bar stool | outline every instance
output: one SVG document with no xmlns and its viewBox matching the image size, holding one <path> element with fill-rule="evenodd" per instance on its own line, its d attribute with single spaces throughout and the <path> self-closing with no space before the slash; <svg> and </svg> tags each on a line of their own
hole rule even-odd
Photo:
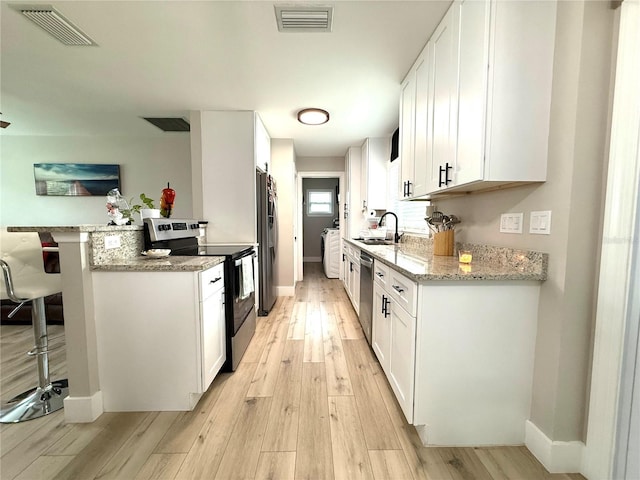
<svg viewBox="0 0 640 480">
<path fill-rule="evenodd" d="M 38 233 L 9 233 L 3 228 L 0 232 L 0 266 L 3 272 L 4 281 L 0 283 L 0 299 L 9 299 L 19 304 L 9 315 L 10 317 L 27 302 L 31 302 L 32 318 L 35 345 L 28 355 L 37 357 L 38 386 L 15 397 L 2 406 L 0 410 L 0 423 L 15 423 L 38 418 L 63 408 L 63 400 L 68 394 L 68 380 L 50 381 L 48 355 L 50 350 L 47 333 L 44 297 L 61 292 L 60 274 L 49 274 L 45 272 L 43 262 L 43 252 Z"/>
</svg>

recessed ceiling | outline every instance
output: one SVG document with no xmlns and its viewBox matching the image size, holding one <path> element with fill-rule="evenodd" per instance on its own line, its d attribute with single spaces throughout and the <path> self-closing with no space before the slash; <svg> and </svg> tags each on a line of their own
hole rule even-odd
<svg viewBox="0 0 640 480">
<path fill-rule="evenodd" d="M 343 156 L 349 146 L 361 144 L 365 137 L 390 135 L 398 125 L 399 84 L 449 6 L 451 1 L 337 1 L 316 3 L 333 6 L 331 33 L 279 33 L 273 3 L 265 1 L 143 1 L 48 2 L 98 44 L 92 48 L 66 47 L 21 15 L 16 9 L 1 1 L 1 47 L 0 109 L 12 125 L 0 135 L 164 135 L 161 131 L 140 117 L 188 117 L 191 110 L 256 110 L 272 138 L 292 138 L 298 156 Z M 331 113 L 331 121 L 317 129 L 302 125 L 296 119 L 297 111 L 310 105 L 320 105 Z"/>
</svg>

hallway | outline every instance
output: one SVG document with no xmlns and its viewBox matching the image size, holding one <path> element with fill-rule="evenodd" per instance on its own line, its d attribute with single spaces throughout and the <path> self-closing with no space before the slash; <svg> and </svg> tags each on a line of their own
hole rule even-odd
<svg viewBox="0 0 640 480">
<path fill-rule="evenodd" d="M 32 422 L 0 426 L 0 475 L 3 480 L 89 479 L 314 479 L 393 479 L 468 480 L 472 479 L 553 480 L 583 479 L 580 475 L 549 474 L 524 447 L 469 448 L 423 448 L 413 427 L 407 424 L 374 355 L 367 344 L 340 280 L 326 279 L 319 263 L 306 263 L 305 280 L 297 285 L 295 297 L 280 297 L 269 316 L 259 318 L 256 333 L 236 373 L 219 375 L 193 412 L 149 412 L 105 413 L 93 424 L 65 424 L 62 411 Z M 28 350 L 32 341 L 30 326 L 1 326 L 3 401 L 35 381 L 34 361 L 17 353 Z M 53 379 L 65 375 L 64 352 L 51 358 Z M 61 333 L 61 327 L 51 327 L 51 334 Z"/>
</svg>

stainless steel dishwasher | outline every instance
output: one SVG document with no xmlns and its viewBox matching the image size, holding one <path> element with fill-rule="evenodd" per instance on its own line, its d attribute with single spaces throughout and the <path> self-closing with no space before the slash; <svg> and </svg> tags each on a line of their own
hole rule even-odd
<svg viewBox="0 0 640 480">
<path fill-rule="evenodd" d="M 372 329 L 372 314 L 373 292 L 373 278 L 372 274 L 373 266 L 373 257 L 361 250 L 360 257 L 360 294 L 359 317 L 360 322 L 369 345 L 371 345 Z"/>
</svg>

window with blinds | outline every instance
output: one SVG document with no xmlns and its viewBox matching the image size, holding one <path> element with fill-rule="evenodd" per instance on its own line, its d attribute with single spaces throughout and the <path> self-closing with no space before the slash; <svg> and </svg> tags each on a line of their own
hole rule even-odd
<svg viewBox="0 0 640 480">
<path fill-rule="evenodd" d="M 307 215 L 312 216 L 332 216 L 334 212 L 333 205 L 334 205 L 333 194 L 333 190 L 308 190 L 307 207 Z"/>
<path fill-rule="evenodd" d="M 428 234 L 429 230 L 425 220 L 426 214 L 426 206 L 430 205 L 430 201 L 403 201 L 398 197 L 400 181 L 400 162 L 399 160 L 388 163 L 388 200 L 389 210 L 397 214 L 399 221 L 399 230 L 412 233 Z"/>
</svg>

